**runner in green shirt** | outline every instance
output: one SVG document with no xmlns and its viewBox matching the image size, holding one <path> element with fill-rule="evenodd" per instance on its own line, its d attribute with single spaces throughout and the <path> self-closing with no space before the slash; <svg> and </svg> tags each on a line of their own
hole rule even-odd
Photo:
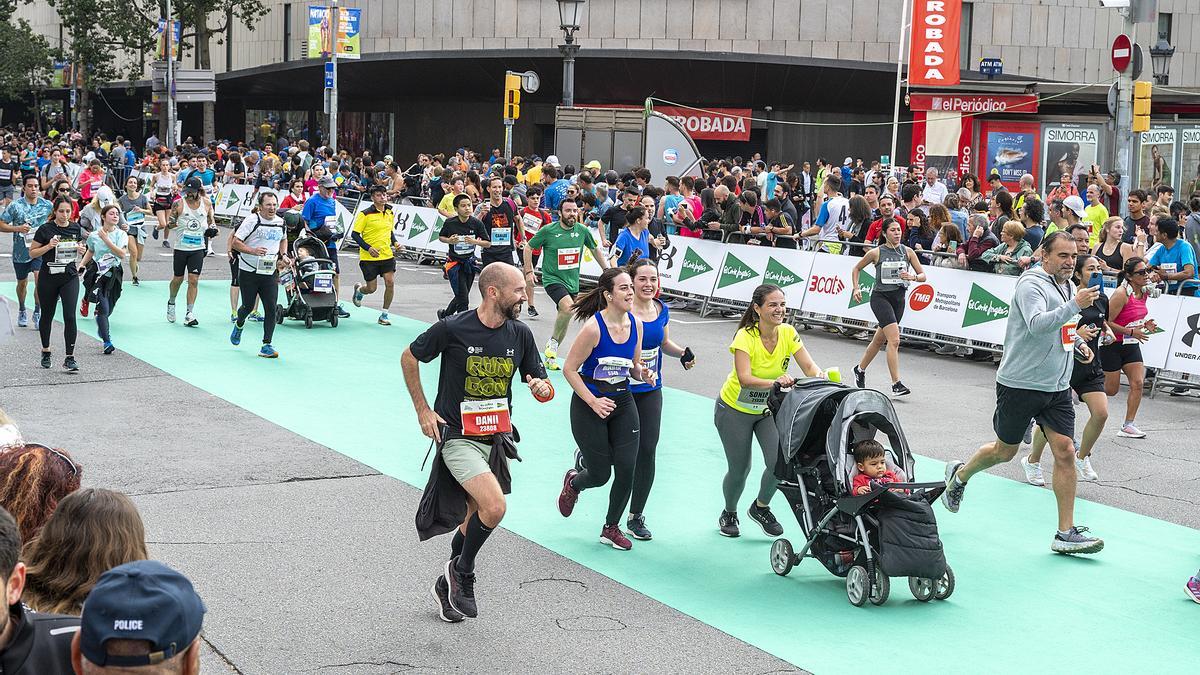
<svg viewBox="0 0 1200 675">
<path fill-rule="evenodd" d="M 579 292 L 579 273 L 584 248 L 588 249 L 602 268 L 608 268 L 607 262 L 601 254 L 590 229 L 579 221 L 580 209 L 576 201 L 564 200 L 560 207 L 561 216 L 559 221 L 542 227 L 525 246 L 523 256 L 526 279 L 531 280 L 534 274 L 533 251 L 541 249 L 543 286 L 547 294 L 557 306 L 558 312 L 552 336 L 545 347 L 546 367 L 551 370 L 559 370 L 556 358 L 560 342 L 564 338 L 572 315 L 575 295 Z"/>
</svg>

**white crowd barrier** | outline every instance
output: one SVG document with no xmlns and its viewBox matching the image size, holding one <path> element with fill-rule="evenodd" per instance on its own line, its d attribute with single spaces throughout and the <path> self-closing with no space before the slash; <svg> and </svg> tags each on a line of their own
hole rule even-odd
<svg viewBox="0 0 1200 675">
<path fill-rule="evenodd" d="M 755 287 L 765 282 L 780 286 L 786 292 L 789 308 L 821 315 L 875 322 L 868 301 L 874 282 L 872 267 L 865 268 L 857 282 L 862 290 L 861 302 L 855 303 L 850 275 L 859 258 L 798 250 L 770 248 L 675 236 L 658 264 L 662 291 L 672 295 L 685 294 L 730 302 L 749 302 Z M 937 267 L 925 266 L 927 282 L 909 284 L 902 327 L 978 342 L 1002 345 L 1017 277 Z M 1142 347 L 1145 366 L 1200 375 L 1200 299 L 1165 295 L 1147 301 L 1150 316 L 1159 328 Z M 396 216 L 395 232 L 400 242 L 415 252 L 444 257 L 448 247 L 437 239 L 444 219 L 434 208 L 391 204 Z M 585 254 L 581 267 L 582 278 L 595 280 L 602 270 L 590 254 Z"/>
</svg>

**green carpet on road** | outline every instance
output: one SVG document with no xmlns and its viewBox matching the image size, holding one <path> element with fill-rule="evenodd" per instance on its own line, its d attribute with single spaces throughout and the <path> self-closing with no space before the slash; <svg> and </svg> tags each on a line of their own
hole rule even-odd
<svg viewBox="0 0 1200 675">
<path fill-rule="evenodd" d="M 1048 551 L 1054 523 L 1053 492 L 986 475 L 975 478 L 959 515 L 936 508 L 942 536 L 958 587 L 949 601 L 926 604 L 913 600 L 904 579 L 893 579 L 891 599 L 882 607 L 855 608 L 847 602 L 843 583 L 814 560 L 806 560 L 787 577 L 774 575 L 768 561 L 769 540 L 743 515 L 743 537 L 729 540 L 716 534 L 725 461 L 711 420 L 712 399 L 672 389 L 666 390 L 656 485 L 646 513 L 655 538 L 624 553 L 598 543 L 608 489 L 585 492 L 569 521 L 557 514 L 555 500 L 575 445 L 567 425 L 569 388 L 556 373 L 557 399 L 538 405 L 522 387 L 515 394 L 514 418 L 524 438 L 504 527 L 634 589 L 800 667 L 821 673 L 861 671 L 865 662 L 905 671 L 947 668 L 970 672 L 1183 672 L 1200 663 L 1200 609 L 1184 597 L 1184 582 L 1200 561 L 1200 531 L 1090 502 L 1078 503 L 1078 519 L 1108 541 L 1101 555 L 1075 559 Z M 335 329 L 321 323 L 309 331 L 291 320 L 276 330 L 277 362 L 256 357 L 261 325 L 249 323 L 240 349 L 229 345 L 228 286 L 222 282 L 202 283 L 195 329 L 164 321 L 165 282 L 126 288 L 112 321 L 116 347 L 176 377 L 409 484 L 422 488 L 426 478 L 420 467 L 428 443 L 420 434 L 398 367 L 401 351 L 427 324 L 393 315 L 391 328 L 375 325 L 376 311 L 361 309 Z M 799 528 L 779 495 L 773 505 L 797 549 Z M 942 475 L 942 463 L 920 457 L 917 477 L 928 481 Z M 978 428 L 953 441 L 967 449 L 986 439 L 991 430 Z M 83 370 L 103 357 L 87 348 L 77 351 Z M 431 364 L 424 372 L 428 398 L 435 396 L 436 370 Z M 667 366 L 666 383 L 688 377 L 681 369 Z M 94 335 L 94 321 L 81 319 L 81 330 Z M 478 589 L 486 605 L 488 581 L 483 578 Z M 61 349 L 61 327 L 55 326 L 55 352 Z M 449 547 L 448 537 L 424 545 Z M 11 298 L 12 283 L 0 285 Z"/>
</svg>

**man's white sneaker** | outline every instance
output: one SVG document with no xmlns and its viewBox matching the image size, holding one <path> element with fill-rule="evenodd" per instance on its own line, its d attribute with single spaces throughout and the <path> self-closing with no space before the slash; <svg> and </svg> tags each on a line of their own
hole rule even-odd
<svg viewBox="0 0 1200 675">
<path fill-rule="evenodd" d="M 176 307 L 174 303 L 168 303 L 167 308 L 167 318 L 168 322 L 174 323 L 176 319 Z"/>
<path fill-rule="evenodd" d="M 1121 437 L 1130 438 L 1141 439 L 1146 437 L 1146 434 L 1138 429 L 1133 422 L 1126 422 L 1121 428 L 1119 432 L 1118 430 L 1117 436 Z"/>
<path fill-rule="evenodd" d="M 558 341 L 552 338 L 548 340 L 548 341 L 544 351 L 544 356 L 548 359 L 556 359 L 558 350 L 560 346 Z"/>
<path fill-rule="evenodd" d="M 1027 482 L 1035 486 L 1045 486 L 1045 480 L 1043 472 L 1039 464 L 1030 463 L 1027 456 L 1020 459 L 1020 464 L 1025 474 Z"/>
<path fill-rule="evenodd" d="M 1098 475 L 1093 468 L 1090 461 L 1090 455 L 1082 459 L 1076 457 L 1075 462 L 1078 474 L 1081 479 L 1088 481 L 1098 481 Z"/>
<path fill-rule="evenodd" d="M 187 311 L 185 315 L 184 325 L 191 327 L 198 325 L 198 322 L 191 311 Z"/>
</svg>

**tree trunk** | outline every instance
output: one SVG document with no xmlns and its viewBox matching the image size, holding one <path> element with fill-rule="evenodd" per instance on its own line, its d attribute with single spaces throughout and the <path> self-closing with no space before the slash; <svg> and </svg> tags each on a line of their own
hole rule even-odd
<svg viewBox="0 0 1200 675">
<path fill-rule="evenodd" d="M 78 124 L 80 132 L 86 139 L 90 133 L 91 123 L 91 102 L 90 91 L 86 85 L 78 88 L 77 108 L 78 112 Z"/>
<path fill-rule="evenodd" d="M 198 7 L 195 19 L 195 43 L 200 69 L 205 70 L 211 69 L 211 56 L 210 43 L 211 35 L 207 22 L 207 16 L 201 8 L 204 3 L 197 3 Z M 211 102 L 203 102 L 203 138 L 201 145 L 215 139 L 215 104 Z"/>
</svg>

